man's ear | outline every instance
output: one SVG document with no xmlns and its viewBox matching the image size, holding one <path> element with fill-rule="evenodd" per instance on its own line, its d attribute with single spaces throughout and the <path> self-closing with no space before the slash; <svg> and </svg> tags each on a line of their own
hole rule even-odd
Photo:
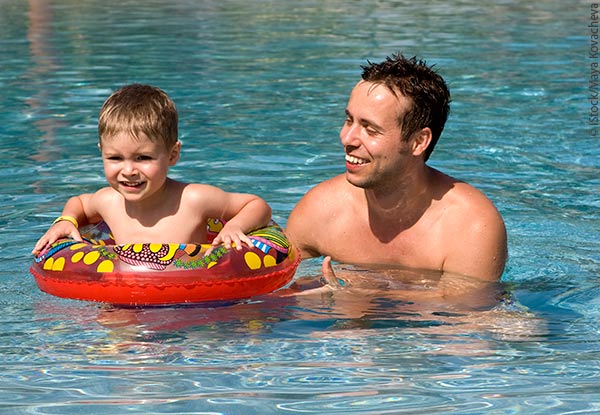
<svg viewBox="0 0 600 415">
<path fill-rule="evenodd" d="M 177 162 L 179 160 L 181 147 L 181 142 L 177 141 L 173 146 L 170 153 L 169 158 L 169 164 L 170 166 L 174 166 Z"/>
<path fill-rule="evenodd" d="M 425 127 L 420 130 L 413 135 L 411 151 L 414 156 L 419 156 L 425 153 L 432 140 L 432 133 L 430 127 Z"/>
</svg>

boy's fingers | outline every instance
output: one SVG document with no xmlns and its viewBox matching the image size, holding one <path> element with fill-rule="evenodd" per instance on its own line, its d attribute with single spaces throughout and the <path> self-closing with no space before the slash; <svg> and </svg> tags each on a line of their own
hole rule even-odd
<svg viewBox="0 0 600 415">
<path fill-rule="evenodd" d="M 250 248 L 252 248 L 254 246 L 252 242 L 251 238 L 244 234 L 242 238 L 241 238 L 244 243 Z"/>
</svg>

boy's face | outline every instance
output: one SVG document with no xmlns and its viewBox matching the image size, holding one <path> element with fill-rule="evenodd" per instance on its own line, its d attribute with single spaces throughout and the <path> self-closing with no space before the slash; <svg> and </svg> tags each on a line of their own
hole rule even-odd
<svg viewBox="0 0 600 415">
<path fill-rule="evenodd" d="M 180 142 L 176 143 L 172 148 L 167 149 L 164 143 L 152 141 L 143 132 L 137 139 L 124 131 L 109 137 L 102 137 L 100 146 L 104 167 L 105 176 L 110 186 L 119 192 L 129 202 L 138 202 L 150 199 L 154 195 L 160 197 L 160 191 L 165 183 L 169 167 L 175 165 L 179 158 Z"/>
</svg>

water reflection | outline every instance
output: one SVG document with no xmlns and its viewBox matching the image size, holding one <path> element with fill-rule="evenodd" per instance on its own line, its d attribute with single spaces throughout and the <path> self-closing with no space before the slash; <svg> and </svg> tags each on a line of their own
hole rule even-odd
<svg viewBox="0 0 600 415">
<path fill-rule="evenodd" d="M 459 356 L 490 355 L 496 352 L 500 341 L 537 341 L 548 334 L 545 321 L 514 302 L 502 284 L 487 284 L 472 291 L 471 296 L 480 296 L 488 301 L 486 306 L 465 306 L 465 297 L 445 299 L 431 293 L 436 292 L 441 284 L 464 283 L 463 277 L 457 280 L 434 273 L 408 269 L 370 269 L 338 265 L 337 271 L 344 284 L 337 287 L 328 286 L 315 277 L 300 277 L 291 288 L 267 296 L 235 302 L 220 302 L 173 307 L 125 308 L 88 303 L 85 325 L 94 320 L 98 331 L 104 333 L 88 346 L 88 354 L 119 360 L 170 359 L 180 355 L 182 348 L 187 349 L 186 358 L 195 358 L 207 347 L 223 347 L 221 343 L 266 344 L 274 336 L 281 345 L 290 331 L 301 337 L 294 341 L 304 343 L 337 340 L 356 344 L 352 354 L 362 360 L 377 343 L 392 337 L 401 344 L 409 343 L 412 347 L 421 347 L 424 354 L 447 354 Z M 67 307 L 57 306 L 50 314 L 46 303 L 43 316 L 54 314 L 62 318 L 73 314 Z M 225 359 L 217 352 L 213 352 L 211 359 Z M 157 346 L 164 357 L 156 356 Z"/>
<path fill-rule="evenodd" d="M 366 335 L 370 335 L 368 331 L 392 328 L 408 329 L 424 334 L 449 335 L 463 338 L 470 336 L 471 340 L 480 339 L 482 335 L 498 340 L 527 341 L 538 340 L 547 334 L 545 321 L 518 304 L 502 282 L 492 283 L 460 275 L 400 267 L 373 267 L 340 265 L 336 269 L 336 275 L 342 283 L 337 286 L 327 285 L 297 292 L 295 297 L 304 313 L 298 317 L 306 318 L 315 317 L 315 311 L 336 317 L 338 321 L 325 335 L 345 336 L 349 334 L 355 335 L 362 330 L 367 330 Z M 477 345 L 476 350 L 490 353 L 486 343 Z M 468 348 L 462 347 L 459 352 L 467 352 Z M 444 349 L 452 346 L 451 341 Z"/>
<path fill-rule="evenodd" d="M 30 156 L 34 161 L 43 162 L 55 159 L 57 153 L 56 130 L 65 125 L 64 121 L 58 120 L 52 109 L 51 97 L 55 87 L 48 79 L 59 69 L 58 56 L 52 42 L 54 33 L 52 27 L 53 21 L 52 2 L 43 0 L 29 0 L 28 4 L 29 8 L 28 13 L 29 24 L 27 28 L 27 34 L 32 62 L 26 75 L 35 92 L 25 100 L 29 107 L 29 116 L 33 119 L 33 123 L 42 134 L 40 142 L 34 149 L 38 152 Z"/>
</svg>

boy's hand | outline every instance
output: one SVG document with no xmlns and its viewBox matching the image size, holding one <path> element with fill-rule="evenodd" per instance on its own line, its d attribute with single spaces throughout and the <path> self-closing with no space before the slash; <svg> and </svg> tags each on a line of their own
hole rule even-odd
<svg viewBox="0 0 600 415">
<path fill-rule="evenodd" d="M 38 240 L 32 251 L 32 254 L 37 256 L 44 251 L 49 248 L 49 246 L 57 240 L 64 237 L 69 237 L 77 241 L 83 241 L 83 240 L 79 231 L 74 225 L 74 224 L 68 221 L 59 221 L 50 227 L 46 233 Z"/>
<path fill-rule="evenodd" d="M 241 229 L 229 224 L 229 221 L 214 239 L 211 245 L 213 245 L 205 252 L 205 256 L 209 255 L 217 245 L 223 244 L 227 249 L 231 249 L 233 246 L 237 250 L 242 250 L 242 243 L 246 244 L 249 248 L 253 247 L 252 241 Z"/>
</svg>

